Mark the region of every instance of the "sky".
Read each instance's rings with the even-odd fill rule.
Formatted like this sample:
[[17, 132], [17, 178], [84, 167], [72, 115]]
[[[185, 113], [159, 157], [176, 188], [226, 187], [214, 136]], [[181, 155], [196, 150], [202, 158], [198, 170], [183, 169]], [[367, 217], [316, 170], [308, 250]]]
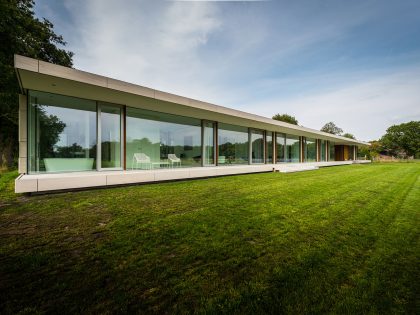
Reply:
[[38, 18], [46, 18], [51, 21], [57, 34], [61, 34], [67, 43], [66, 49], [75, 53], [73, 60], [75, 68], [168, 92], [268, 117], [278, 113], [286, 113], [296, 117], [300, 125], [319, 130], [326, 123], [332, 121], [346, 132], [352, 133], [358, 139], [368, 141], [380, 138], [391, 125], [420, 119], [420, 0], [366, 0], [343, 1], [337, 0], [279, 1], [188, 1], [132, 0], [36, 0], [35, 13]]

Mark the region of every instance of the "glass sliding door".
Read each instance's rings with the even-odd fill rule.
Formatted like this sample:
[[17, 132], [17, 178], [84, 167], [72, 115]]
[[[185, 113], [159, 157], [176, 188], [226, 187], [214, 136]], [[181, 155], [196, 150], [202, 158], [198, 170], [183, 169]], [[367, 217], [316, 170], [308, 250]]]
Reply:
[[90, 171], [96, 169], [96, 143], [97, 137], [96, 128], [96, 102], [88, 100], [54, 94], [35, 91], [29, 91], [28, 118], [28, 174], [41, 173], [68, 172], [79, 171]]
[[329, 161], [335, 161], [335, 146], [334, 142], [330, 141], [329, 141], [328, 145], [329, 149], [329, 153], [328, 151], [329, 157]]
[[223, 123], [218, 123], [218, 165], [248, 164], [249, 158], [249, 137], [248, 128], [244, 127], [227, 124]]
[[251, 128], [250, 132], [251, 142], [251, 152], [252, 160], [251, 160], [253, 164], [260, 164], [264, 163], [264, 132], [260, 130], [252, 130]]
[[211, 122], [204, 121], [203, 124], [203, 156], [204, 154], [203, 164], [206, 166], [210, 166], [215, 164], [215, 142], [214, 144], [215, 136], [214, 138], [215, 129], [214, 127], [215, 123]]
[[121, 106], [104, 103], [100, 103], [98, 109], [99, 120], [100, 152], [99, 156], [100, 160], [100, 169], [121, 169], [122, 167], [122, 128], [122, 108]]
[[317, 152], [316, 147], [316, 139], [310, 138], [305, 138], [304, 145], [304, 162], [316, 162], [316, 156]]
[[300, 162], [300, 143], [299, 136], [287, 135], [286, 140], [286, 151], [285, 149], [286, 156], [285, 161], [287, 162], [291, 162], [296, 163]]
[[[202, 159], [202, 123], [200, 119], [192, 118], [147, 110], [127, 107], [126, 112], [126, 157], [127, 169], [145, 169], [149, 170], [163, 168], [200, 167]], [[208, 159], [208, 163], [212, 162], [211, 146], [207, 147]], [[211, 128], [207, 126], [206, 134], [208, 135], [207, 140], [212, 144], [211, 137], [207, 133]]]
[[320, 161], [324, 162], [325, 160], [326, 162], [326, 140], [320, 140]]
[[267, 130], [266, 135], [266, 163], [273, 163], [273, 151], [274, 147], [273, 140], [274, 140], [273, 135], [275, 133], [271, 132], [268, 132]]
[[286, 150], [285, 143], [286, 139], [285, 134], [280, 133], [276, 133], [276, 163], [279, 163], [286, 162], [285, 157], [285, 148]]

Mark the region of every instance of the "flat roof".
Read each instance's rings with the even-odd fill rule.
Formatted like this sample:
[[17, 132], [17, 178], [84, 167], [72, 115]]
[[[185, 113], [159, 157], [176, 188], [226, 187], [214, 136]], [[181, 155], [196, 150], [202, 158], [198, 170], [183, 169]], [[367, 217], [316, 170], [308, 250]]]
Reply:
[[253, 128], [280, 132], [332, 141], [338, 144], [357, 145], [370, 145], [369, 143], [334, 135], [306, 127], [290, 124], [265, 117], [189, 98], [137, 85], [103, 76], [26, 57], [19, 55], [15, 55], [14, 62], [17, 75], [22, 92], [26, 94], [26, 90], [35, 90], [119, 104], [163, 112], [245, 126]]

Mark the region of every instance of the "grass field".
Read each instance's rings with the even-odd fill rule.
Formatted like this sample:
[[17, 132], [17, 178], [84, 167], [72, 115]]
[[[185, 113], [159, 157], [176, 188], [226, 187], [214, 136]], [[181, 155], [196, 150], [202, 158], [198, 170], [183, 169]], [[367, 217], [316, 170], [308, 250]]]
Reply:
[[0, 313], [42, 314], [47, 313], [67, 314], [82, 313], [108, 314], [131, 313], [181, 314], [186, 313], [213, 314], [264, 314], [268, 313], [303, 314], [414, 314], [419, 311], [420, 273], [419, 211], [420, 207], [420, 163], [381, 164], [340, 166], [316, 171], [290, 174], [268, 173], [77, 192], [35, 196], [14, 195], [12, 191], [15, 173], [2, 173], [0, 180]]

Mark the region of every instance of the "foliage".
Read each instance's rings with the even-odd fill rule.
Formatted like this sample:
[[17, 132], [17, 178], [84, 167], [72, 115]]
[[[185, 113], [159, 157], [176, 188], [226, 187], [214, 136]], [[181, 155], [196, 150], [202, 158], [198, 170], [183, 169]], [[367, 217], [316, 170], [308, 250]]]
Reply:
[[293, 116], [286, 114], [280, 114], [278, 113], [272, 117], [272, 119], [288, 123], [296, 125], [298, 125], [298, 123], [297, 119]]
[[370, 146], [361, 146], [358, 151], [359, 156], [366, 156], [367, 159], [372, 160], [376, 159], [379, 155], [382, 150], [383, 152], [382, 143], [379, 141], [373, 140], [375, 141], [370, 141]]
[[0, 188], [14, 199], [0, 199], [1, 252], [0, 275], [0, 314], [289, 314], [418, 314], [419, 271], [420, 247], [418, 221], [418, 206], [420, 202], [420, 162], [329, 167], [315, 171], [288, 174], [270, 173], [246, 175], [46, 195], [28, 197], [13, 194], [13, 176], [0, 177]]
[[388, 128], [385, 135], [381, 139], [383, 146], [384, 150], [388, 152], [394, 156], [405, 157], [416, 156], [420, 155], [420, 121], [411, 121], [411, 122], [394, 125]]
[[335, 123], [331, 122], [327, 122], [321, 129], [321, 131], [329, 133], [336, 135], [340, 135], [343, 131], [342, 129], [335, 125]]
[[18, 99], [19, 87], [14, 68], [14, 54], [18, 54], [54, 63], [65, 66], [72, 66], [72, 59], [73, 53], [60, 48], [67, 44], [62, 37], [54, 33], [52, 23], [46, 19], [40, 20], [35, 17], [33, 9], [34, 4], [34, 0], [0, 0], [0, 88], [0, 102], [1, 106], [0, 117], [0, 167], [3, 165], [10, 167], [13, 165], [18, 153]]
[[345, 133], [341, 136], [352, 139], [356, 139], [354, 135], [350, 133]]

